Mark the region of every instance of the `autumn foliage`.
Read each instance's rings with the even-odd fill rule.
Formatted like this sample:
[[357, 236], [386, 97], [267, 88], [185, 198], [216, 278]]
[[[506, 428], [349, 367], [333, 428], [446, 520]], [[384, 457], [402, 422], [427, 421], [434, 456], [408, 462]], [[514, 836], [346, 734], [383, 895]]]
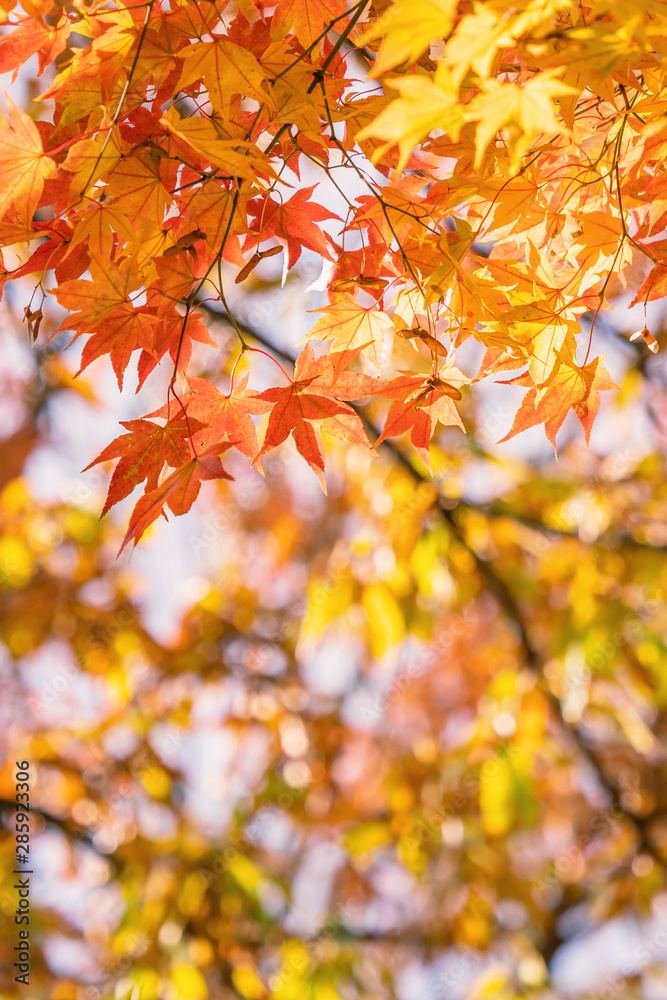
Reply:
[[[667, 295], [667, 5], [666, 0], [235, 0], [0, 1], [0, 58], [7, 94], [0, 131], [0, 339], [0, 992], [13, 1000], [546, 1000], [657, 1000], [664, 995], [667, 930], [667, 376], [664, 365], [667, 326], [658, 301]], [[31, 759], [32, 979], [28, 993], [13, 977], [16, 759]], [[269, 290], [287, 304], [253, 322], [251, 304]]]
[[[505, 438], [540, 423], [552, 442], [569, 411], [576, 413], [588, 441], [602, 392], [616, 388], [605, 367], [598, 315], [623, 288], [643, 304], [667, 293], [664, 68], [667, 10], [662, 2], [542, 0], [423, 0], [344, 3], [340, 0], [219, 3], [160, 0], [136, 3], [29, 1], [19, 8], [4, 0], [0, 69], [15, 72], [34, 54], [47, 83], [30, 109], [9, 102], [9, 121], [0, 133], [0, 238], [4, 247], [29, 245], [27, 260], [2, 274], [5, 281], [28, 276], [66, 311], [61, 328], [84, 340], [80, 368], [107, 354], [121, 387], [128, 366], [136, 364], [140, 386], [162, 365], [172, 372], [164, 407], [132, 422], [97, 460], [118, 459], [106, 508], [144, 484], [125, 539], [135, 541], [166, 506], [176, 514], [190, 509], [202, 479], [224, 477], [224, 452], [235, 448], [256, 465], [291, 434], [298, 450], [325, 485], [324, 432], [368, 447], [406, 432], [425, 463], [437, 424], [464, 427], [457, 404], [483, 378], [521, 386], [527, 393]], [[213, 302], [228, 316], [225, 282], [243, 282], [267, 258], [281, 253], [286, 276], [305, 250], [322, 258], [328, 299], [313, 326], [293, 373], [275, 366], [275, 387], [258, 392], [245, 379], [253, 373], [253, 333], [237, 328], [245, 375], [239, 380], [236, 363], [222, 389], [188, 373], [193, 342], [214, 346], [204, 322]], [[470, 339], [484, 346], [478, 371], [459, 369], [455, 353]], [[357, 401], [370, 398], [377, 432], [362, 423]], [[347, 208], [342, 218], [326, 202], [333, 183]], [[36, 335], [42, 308], [32, 299], [25, 312]], [[317, 169], [329, 185], [305, 183]]]

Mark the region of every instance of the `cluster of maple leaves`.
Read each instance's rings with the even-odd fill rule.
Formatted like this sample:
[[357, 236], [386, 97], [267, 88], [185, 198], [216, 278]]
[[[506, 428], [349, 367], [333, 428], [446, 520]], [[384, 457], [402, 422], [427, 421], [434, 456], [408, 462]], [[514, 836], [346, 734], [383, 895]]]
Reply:
[[[21, 265], [2, 274], [3, 281], [31, 275], [69, 312], [61, 327], [86, 338], [80, 368], [107, 353], [119, 382], [134, 355], [141, 385], [163, 359], [174, 370], [166, 406], [133, 422], [96, 460], [118, 459], [105, 510], [144, 483], [125, 540], [136, 540], [166, 506], [176, 514], [190, 509], [202, 480], [226, 476], [219, 457], [233, 446], [256, 463], [290, 436], [324, 485], [322, 430], [370, 447], [362, 421], [350, 402], [373, 394], [391, 401], [379, 441], [406, 432], [425, 462], [436, 423], [464, 427], [456, 406], [462, 387], [501, 372], [521, 372], [509, 381], [528, 389], [508, 436], [542, 423], [551, 442], [572, 409], [589, 437], [601, 390], [615, 388], [600, 355], [590, 359], [597, 315], [612, 293], [634, 282], [639, 303], [667, 293], [665, 59], [667, 52], [667, 4], [662, 0], [480, 0], [361, 0], [347, 7], [342, 0], [150, 0], [142, 2], [1, 0], [0, 70], [17, 72], [32, 55], [49, 74], [34, 117], [9, 101], [9, 125], [0, 129], [0, 245], [29, 247]], [[226, 306], [222, 264], [243, 281], [264, 257], [283, 251], [286, 271], [294, 267], [305, 247], [329, 262], [328, 302], [308, 339], [328, 343], [330, 353], [316, 357], [309, 342], [298, 358], [293, 377], [276, 369], [278, 385], [258, 394], [232, 378], [226, 394], [187, 373], [193, 341], [211, 344], [198, 303], [217, 294]], [[298, 186], [308, 161], [325, 170], [349, 207], [344, 220], [317, 200], [325, 186]], [[486, 346], [479, 372], [468, 377], [454, 365], [456, 349], [471, 337]], [[262, 445], [258, 443], [253, 415], [269, 415]], [[345, 176], [365, 192], [348, 196]]]

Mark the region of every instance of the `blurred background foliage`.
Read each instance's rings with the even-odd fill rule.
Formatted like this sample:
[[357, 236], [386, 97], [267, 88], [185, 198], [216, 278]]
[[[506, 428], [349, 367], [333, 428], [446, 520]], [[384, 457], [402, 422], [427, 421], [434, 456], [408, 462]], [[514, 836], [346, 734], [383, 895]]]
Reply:
[[[491, 394], [463, 400], [468, 436], [446, 428], [432, 447], [432, 479], [400, 439], [373, 456], [329, 440], [331, 473], [327, 498], [289, 444], [265, 462], [265, 475], [238, 465], [235, 481], [207, 484], [201, 510], [153, 528], [136, 553], [115, 560], [129, 507], [99, 521], [107, 472], [77, 473], [115, 428], [114, 404], [127, 417], [128, 395], [117, 405], [103, 363], [75, 382], [76, 359], [49, 346], [30, 350], [15, 291], [3, 300], [0, 585], [2, 800], [0, 988], [4, 996], [77, 1000], [362, 1000], [511, 1000], [524, 996], [667, 997], [666, 587], [667, 505], [664, 364], [609, 325], [610, 366], [622, 393], [604, 407], [588, 451], [575, 427], [565, 437], [556, 463], [539, 430], [496, 448], [511, 419]], [[13, 802], [15, 759], [32, 761], [32, 978], [29, 990], [14, 982]], [[236, 306], [261, 339], [303, 309], [303, 286], [280, 287], [268, 275]], [[229, 329], [212, 323], [228, 372], [235, 351]], [[158, 403], [136, 396], [137, 416]], [[44, 305], [46, 334], [58, 324]]]

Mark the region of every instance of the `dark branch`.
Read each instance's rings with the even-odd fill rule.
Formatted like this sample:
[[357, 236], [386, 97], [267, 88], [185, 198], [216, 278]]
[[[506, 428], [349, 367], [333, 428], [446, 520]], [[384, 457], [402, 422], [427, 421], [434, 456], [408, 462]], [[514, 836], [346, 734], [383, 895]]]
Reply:
[[[560, 701], [551, 690], [544, 676], [542, 659], [530, 636], [523, 614], [511, 590], [489, 561], [482, 557], [468, 541], [464, 530], [447, 499], [439, 495], [435, 501], [452, 534], [473, 558], [477, 571], [505, 614], [516, 626], [527, 666], [535, 675], [562, 733], [568, 742], [574, 742], [580, 757], [592, 768], [600, 785], [606, 792], [614, 809], [633, 826], [640, 850], [651, 856], [662, 870], [667, 872], [667, 866], [650, 834], [651, 817], [642, 818], [629, 811], [623, 804], [619, 788], [606, 774], [600, 761], [579, 730], [564, 719]], [[243, 333], [264, 347], [281, 361], [294, 365], [295, 359], [293, 355], [278, 347], [267, 337], [246, 324], [234, 319], [227, 313], [220, 313], [205, 303], [200, 305], [212, 318], [239, 327]], [[383, 447], [416, 481], [428, 481], [398, 446], [390, 441], [383, 441]], [[362, 420], [368, 432], [377, 440], [381, 432], [366, 415], [362, 406], [351, 404]], [[455, 507], [463, 510], [471, 505], [457, 503]]]

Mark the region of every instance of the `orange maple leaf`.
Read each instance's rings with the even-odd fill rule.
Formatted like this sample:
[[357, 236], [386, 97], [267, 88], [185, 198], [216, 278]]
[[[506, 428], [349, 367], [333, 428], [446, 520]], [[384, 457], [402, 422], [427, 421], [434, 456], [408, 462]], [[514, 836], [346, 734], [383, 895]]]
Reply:
[[273, 108], [273, 100], [264, 85], [266, 78], [263, 70], [253, 53], [222, 36], [214, 36], [212, 41], [197, 42], [187, 47], [184, 54], [183, 70], [176, 89], [183, 89], [194, 83], [198, 83], [202, 77], [209, 94], [216, 107], [225, 113], [228, 109], [232, 94], [237, 93]]
[[667, 292], [667, 260], [664, 255], [667, 247], [667, 241], [660, 240], [646, 245], [652, 254], [657, 256], [656, 262], [647, 275], [628, 307], [629, 308], [640, 302], [644, 303], [664, 297]]
[[128, 260], [119, 265], [111, 261], [98, 258], [91, 260], [90, 268], [91, 281], [78, 279], [63, 283], [52, 292], [63, 307], [74, 312], [61, 324], [61, 329], [73, 329], [81, 333], [94, 331], [98, 323], [119, 308], [131, 312], [134, 308], [130, 298], [130, 292], [136, 289], [141, 279], [137, 277]]
[[346, 293], [336, 297], [332, 304], [316, 311], [326, 314], [318, 320], [308, 334], [308, 339], [331, 340], [333, 350], [343, 350], [362, 349], [376, 367], [380, 368], [384, 335], [385, 331], [393, 326], [392, 320], [384, 313], [374, 307], [368, 308], [361, 306], [351, 294]]
[[516, 415], [511, 429], [499, 443], [506, 441], [526, 429], [544, 423], [545, 431], [557, 454], [556, 435], [570, 410], [575, 412], [585, 432], [586, 443], [589, 443], [592, 426], [600, 404], [600, 392], [618, 388], [603, 365], [604, 359], [604, 355], [597, 357], [584, 367], [580, 368], [564, 357], [546, 386], [536, 387], [527, 373], [500, 384], [529, 386], [529, 390]]
[[145, 418], [120, 422], [129, 432], [116, 438], [84, 470], [102, 462], [120, 459], [113, 472], [102, 516], [114, 505], [129, 495], [136, 486], [145, 480], [147, 492], [156, 489], [165, 464], [175, 468], [186, 462], [189, 456], [188, 437], [189, 432], [198, 432], [200, 426], [194, 419], [187, 425], [181, 410], [163, 428]]
[[179, 371], [185, 372], [190, 361], [193, 340], [218, 349], [218, 346], [210, 336], [206, 327], [197, 313], [191, 313], [184, 317], [179, 314], [171, 302], [164, 302], [157, 310], [154, 320], [155, 324], [151, 341], [144, 348], [138, 362], [139, 388], [147, 377], [155, 368], [161, 359], [168, 353]]
[[[272, 21], [272, 31], [285, 33], [288, 29], [293, 29], [304, 46], [308, 46], [320, 36], [325, 25], [338, 18], [345, 13], [345, 6], [342, 0], [279, 0]], [[345, 19], [341, 18], [337, 23], [339, 32], [345, 23]]]
[[352, 360], [358, 351], [345, 351], [315, 359], [311, 345], [307, 344], [296, 360], [294, 379], [289, 386], [272, 388], [258, 394], [255, 398], [273, 403], [263, 445], [252, 463], [257, 464], [267, 452], [277, 447], [292, 434], [298, 451], [315, 472], [325, 493], [324, 458], [321, 429], [350, 442], [370, 447], [361, 418], [342, 400], [359, 398], [372, 392], [376, 385], [376, 381], [361, 374], [347, 372], [343, 370]]
[[79, 276], [89, 267], [90, 262], [85, 245], [80, 245], [73, 253], [71, 241], [74, 230], [71, 224], [63, 220], [56, 220], [45, 223], [35, 223], [33, 227], [39, 234], [47, 237], [22, 266], [11, 272], [13, 278], [44, 271], [53, 267], [57, 282], [61, 283]]
[[231, 447], [230, 443], [224, 442], [213, 446], [205, 452], [197, 454], [193, 452], [191, 459], [179, 467], [175, 472], [168, 476], [160, 486], [141, 497], [133, 510], [125, 537], [119, 551], [119, 556], [130, 540], [134, 540], [135, 546], [151, 523], [164, 513], [165, 502], [174, 515], [183, 514], [190, 510], [200, 491], [201, 482], [217, 478], [233, 479], [222, 466], [218, 455]]
[[[256, 455], [258, 448], [257, 433], [250, 414], [268, 413], [272, 407], [271, 403], [260, 399], [257, 393], [247, 389], [248, 376], [246, 374], [226, 396], [204, 378], [188, 378], [188, 383], [192, 391], [189, 395], [180, 397], [180, 404], [188, 414], [188, 419], [195, 420], [202, 429], [197, 432], [197, 440], [205, 447], [219, 440], [227, 440], [242, 453], [251, 458]], [[166, 418], [173, 409], [171, 402], [148, 416]]]
[[[71, 21], [63, 16], [56, 27], [47, 26], [42, 19], [34, 20], [29, 17], [22, 18], [14, 31], [0, 39], [0, 73], [16, 70], [24, 65], [33, 54], [38, 54], [38, 76], [42, 74], [47, 65], [56, 59], [67, 46], [68, 37], [71, 31]], [[11, 81], [16, 79], [16, 72]]]
[[35, 124], [28, 115], [8, 98], [10, 123], [12, 127], [0, 127], [0, 219], [13, 209], [22, 223], [29, 227], [35, 211], [39, 205], [45, 181], [54, 178], [59, 170], [56, 163], [49, 155], [44, 153], [41, 136]]
[[438, 421], [444, 425], [464, 427], [453, 401], [461, 399], [460, 386], [468, 384], [470, 380], [458, 369], [451, 365], [444, 365], [436, 375], [429, 376], [404, 370], [397, 378], [375, 390], [377, 394], [394, 400], [387, 415], [382, 433], [375, 443], [375, 448], [389, 437], [397, 436], [409, 431], [412, 444], [426, 465], [430, 468], [429, 446], [435, 425]]
[[105, 353], [109, 353], [120, 389], [123, 383], [123, 376], [133, 352], [138, 349], [150, 351], [153, 345], [154, 333], [158, 320], [146, 307], [135, 308], [129, 296], [139, 282], [129, 260], [117, 265], [113, 262], [98, 258], [90, 262], [91, 281], [79, 279], [64, 282], [53, 292], [62, 306], [75, 312], [64, 320], [59, 329], [76, 331], [73, 340], [85, 332], [93, 334], [84, 347], [79, 371], [83, 371], [94, 359]]
[[339, 219], [339, 217], [322, 206], [308, 200], [317, 185], [313, 185], [299, 190], [287, 201], [281, 204], [267, 196], [255, 199], [249, 203], [249, 211], [255, 218], [251, 233], [244, 246], [244, 251], [265, 240], [275, 237], [288, 248], [288, 267], [292, 268], [301, 255], [302, 247], [306, 247], [326, 258], [332, 259], [324, 234], [315, 222], [330, 219]]
[[193, 393], [183, 400], [187, 408], [187, 412], [206, 425], [206, 440], [222, 439], [229, 440], [239, 451], [251, 458], [257, 453], [258, 445], [256, 430], [250, 414], [259, 414], [269, 412], [272, 408], [270, 402], [260, 399], [256, 393], [247, 390], [248, 376], [244, 376], [228, 395], [219, 392], [207, 379], [193, 378], [188, 380]]

